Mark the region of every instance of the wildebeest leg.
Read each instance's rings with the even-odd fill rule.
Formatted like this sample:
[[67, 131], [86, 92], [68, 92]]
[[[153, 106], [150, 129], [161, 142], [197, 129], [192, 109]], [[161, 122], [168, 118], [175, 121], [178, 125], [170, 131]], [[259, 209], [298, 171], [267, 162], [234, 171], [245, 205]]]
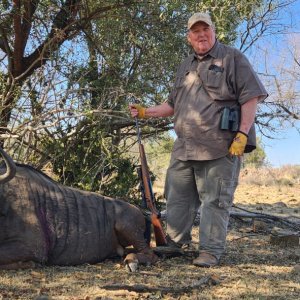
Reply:
[[124, 247], [132, 245], [137, 253], [132, 253], [128, 255], [125, 259], [125, 263], [136, 260], [142, 264], [152, 264], [156, 262], [158, 258], [151, 249], [146, 242], [144, 237], [145, 225], [145, 219], [143, 215], [139, 209], [134, 206], [125, 203], [122, 205], [118, 205], [116, 209], [116, 219], [115, 228], [119, 243]]
[[7, 242], [0, 245], [0, 269], [19, 269], [30, 268], [34, 267], [35, 263], [33, 262], [41, 262], [41, 259], [39, 259], [37, 253], [36, 253], [31, 249], [27, 248], [23, 243], [17, 242]]

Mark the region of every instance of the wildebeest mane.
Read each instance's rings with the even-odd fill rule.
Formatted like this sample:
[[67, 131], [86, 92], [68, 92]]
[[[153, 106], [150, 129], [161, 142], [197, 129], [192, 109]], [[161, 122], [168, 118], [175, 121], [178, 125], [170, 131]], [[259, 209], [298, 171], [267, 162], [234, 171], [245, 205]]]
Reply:
[[[18, 167], [20, 167], [28, 169], [34, 172], [36, 172], [43, 176], [44, 177], [56, 183], [58, 182], [52, 178], [48, 175], [42, 171], [28, 164], [18, 163], [15, 162], [15, 165]], [[0, 164], [0, 169], [5, 168], [5, 165], [2, 161]]]

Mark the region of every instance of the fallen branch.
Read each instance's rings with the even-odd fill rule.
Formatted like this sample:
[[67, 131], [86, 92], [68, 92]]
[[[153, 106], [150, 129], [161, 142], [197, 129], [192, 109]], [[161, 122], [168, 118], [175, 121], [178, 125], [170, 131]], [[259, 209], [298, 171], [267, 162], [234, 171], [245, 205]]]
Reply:
[[[279, 223], [293, 229], [293, 230], [300, 231], [300, 223], [294, 222], [285, 218], [269, 214], [254, 212], [250, 211], [234, 205], [233, 208], [243, 211], [244, 212], [239, 212], [232, 210], [230, 213], [230, 217], [237, 218], [242, 219], [240, 218], [257, 219], [265, 219], [265, 220]], [[200, 220], [200, 212], [199, 210], [195, 218], [194, 223], [196, 225], [198, 225]], [[166, 212], [165, 210], [161, 212], [161, 217], [162, 221], [166, 221]]]
[[265, 219], [271, 221], [277, 222], [282, 224], [286, 226], [295, 230], [300, 231], [300, 224], [286, 219], [282, 217], [280, 217], [273, 215], [269, 214], [252, 212], [250, 211], [234, 205], [233, 207], [242, 211], [244, 212], [231, 211], [230, 214], [231, 217], [243, 218], [260, 219]]
[[191, 285], [181, 287], [177, 287], [169, 286], [171, 287], [159, 286], [155, 287], [142, 284], [129, 285], [123, 284], [115, 284], [105, 285], [100, 288], [107, 290], [124, 290], [133, 291], [139, 293], [152, 293], [159, 292], [163, 294], [171, 293], [174, 294], [189, 292], [193, 289], [197, 289], [206, 285], [215, 285], [219, 282], [216, 280], [211, 276], [207, 276], [203, 277], [199, 280], [194, 281]]

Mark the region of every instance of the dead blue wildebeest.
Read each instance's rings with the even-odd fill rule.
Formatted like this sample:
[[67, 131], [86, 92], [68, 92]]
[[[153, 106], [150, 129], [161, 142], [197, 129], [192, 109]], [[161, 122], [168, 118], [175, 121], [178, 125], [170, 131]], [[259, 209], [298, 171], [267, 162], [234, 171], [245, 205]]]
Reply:
[[136, 252], [128, 255], [125, 259], [125, 263], [129, 263], [130, 269], [136, 262], [148, 264], [153, 263], [158, 259], [144, 240], [145, 221], [142, 212], [136, 207], [122, 200], [115, 200], [95, 193], [82, 191], [77, 189], [64, 186], [56, 182], [41, 172], [27, 165], [15, 164], [8, 154], [0, 147], [0, 153], [4, 161], [0, 170], [0, 269], [12, 269], [32, 267], [36, 264], [40, 265], [76, 265], [86, 263], [92, 264], [117, 255], [122, 256], [124, 252], [124, 248], [132, 245]]

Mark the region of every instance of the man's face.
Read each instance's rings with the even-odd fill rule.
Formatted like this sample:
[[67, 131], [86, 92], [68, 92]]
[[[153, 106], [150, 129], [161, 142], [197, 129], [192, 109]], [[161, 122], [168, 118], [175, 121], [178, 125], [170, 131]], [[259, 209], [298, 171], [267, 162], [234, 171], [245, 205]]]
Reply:
[[213, 28], [207, 24], [203, 22], [198, 22], [192, 26], [188, 33], [187, 39], [193, 48], [196, 53], [202, 55], [209, 51], [213, 46], [214, 45], [216, 40], [215, 33]]

